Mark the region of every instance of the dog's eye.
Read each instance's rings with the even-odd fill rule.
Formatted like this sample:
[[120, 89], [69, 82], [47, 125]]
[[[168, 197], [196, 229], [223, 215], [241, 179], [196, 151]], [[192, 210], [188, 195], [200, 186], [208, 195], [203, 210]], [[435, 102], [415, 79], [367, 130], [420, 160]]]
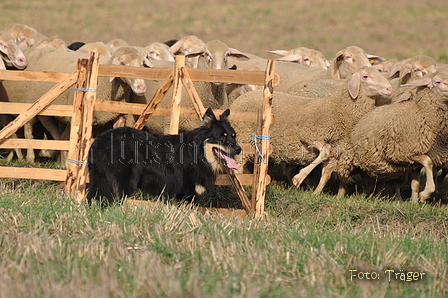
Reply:
[[234, 133], [232, 134], [231, 135], [232, 138], [236, 138], [236, 134]]

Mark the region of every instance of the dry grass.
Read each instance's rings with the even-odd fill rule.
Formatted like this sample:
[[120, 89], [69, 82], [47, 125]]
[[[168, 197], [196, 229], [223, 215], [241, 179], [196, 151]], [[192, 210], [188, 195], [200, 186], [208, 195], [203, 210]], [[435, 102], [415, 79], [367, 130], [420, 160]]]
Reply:
[[[161, 203], [154, 206], [127, 206], [111, 208], [103, 211], [77, 204], [65, 196], [57, 184], [46, 183], [38, 185], [25, 181], [16, 181], [14, 190], [10, 183], [2, 183], [0, 209], [3, 215], [0, 219], [0, 297], [8, 297], [11, 292], [16, 297], [444, 297], [448, 291], [448, 238], [446, 222], [448, 215], [447, 206], [417, 205], [405, 202], [389, 202], [361, 197], [352, 197], [341, 200], [328, 196], [315, 196], [310, 193], [270, 186], [267, 199], [270, 221], [256, 221], [207, 213], [201, 214], [186, 206], [175, 207]], [[385, 270], [425, 273], [425, 278], [419, 281], [405, 282], [387, 277]], [[380, 273], [381, 279], [366, 282], [351, 278], [351, 270]]]

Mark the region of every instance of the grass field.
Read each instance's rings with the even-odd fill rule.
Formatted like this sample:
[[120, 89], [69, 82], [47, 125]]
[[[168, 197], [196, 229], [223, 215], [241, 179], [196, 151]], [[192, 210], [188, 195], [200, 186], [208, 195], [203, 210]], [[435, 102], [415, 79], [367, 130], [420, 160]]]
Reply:
[[161, 202], [154, 207], [128, 205], [108, 209], [104, 211], [79, 205], [65, 196], [60, 185], [47, 182], [2, 181], [0, 207], [2, 215], [0, 219], [0, 297], [36, 297], [446, 297], [448, 290], [448, 241], [447, 227], [448, 205], [418, 205], [407, 202], [382, 200], [357, 196], [341, 199], [326, 195], [315, 196], [308, 192], [273, 185], [268, 188], [267, 205], [270, 220], [262, 221], [198, 212], [186, 206], [176, 207]]
[[[0, 297], [278, 297], [448, 297], [448, 206], [443, 195], [427, 205], [374, 197], [354, 196], [339, 199], [327, 194], [317, 196], [306, 190], [299, 191], [275, 182], [267, 188], [266, 205], [270, 220], [262, 221], [199, 212], [187, 206], [174, 206], [161, 202], [155, 206], [117, 206], [103, 211], [77, 204], [65, 195], [61, 184], [54, 182], [1, 179], [0, 187]], [[430, 55], [439, 62], [448, 63], [446, 29], [448, 25], [448, 4], [445, 0], [351, 1], [286, 1], [209, 1], [75, 0], [57, 1], [3, 0], [0, 4], [1, 12], [0, 29], [13, 22], [28, 24], [47, 35], [59, 35], [68, 44], [75, 41], [108, 41], [115, 38], [122, 38], [135, 45], [143, 46], [152, 42], [180, 38], [193, 33], [205, 41], [220, 39], [232, 47], [268, 58], [267, 50], [288, 49], [303, 46], [321, 50], [330, 60], [339, 49], [356, 44], [372, 54], [400, 59], [422, 54]], [[239, 207], [238, 199], [232, 188], [221, 187], [201, 202], [204, 206]]]

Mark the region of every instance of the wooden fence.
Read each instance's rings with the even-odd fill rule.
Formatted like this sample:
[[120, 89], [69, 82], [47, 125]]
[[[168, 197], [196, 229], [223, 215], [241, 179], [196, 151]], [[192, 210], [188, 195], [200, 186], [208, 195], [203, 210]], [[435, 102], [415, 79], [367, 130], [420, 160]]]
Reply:
[[[258, 123], [258, 135], [269, 136], [269, 128], [273, 118], [271, 107], [273, 95], [273, 87], [278, 84], [279, 78], [275, 71], [275, 61], [269, 60], [265, 72], [230, 70], [196, 69], [185, 68], [185, 56], [177, 56], [174, 69], [164, 68], [143, 68], [98, 64], [99, 56], [96, 52], [91, 54], [90, 59], [79, 59], [77, 69], [72, 74], [62, 73], [0, 70], [0, 80], [54, 82], [56, 83], [51, 89], [32, 104], [0, 102], [0, 110], [2, 114], [19, 114], [16, 118], [5, 126], [0, 132], [0, 148], [25, 148], [59, 150], [68, 150], [68, 157], [72, 162], [67, 163], [67, 170], [38, 168], [0, 167], [0, 178], [16, 178], [66, 181], [66, 191], [79, 200], [84, 199], [88, 173], [86, 164], [89, 147], [92, 141], [92, 122], [94, 110], [128, 114], [140, 115], [134, 127], [140, 130], [151, 115], [158, 116], [171, 116], [170, 133], [178, 134], [179, 117], [202, 118], [205, 110], [192, 82], [199, 81], [261, 85], [264, 86], [263, 105], [259, 112], [231, 111], [229, 121], [246, 121]], [[257, 146], [258, 152], [255, 156], [255, 165], [254, 174], [237, 174], [231, 169], [226, 175], [218, 175], [216, 185], [234, 185], [246, 212], [258, 218], [264, 217], [264, 202], [266, 186], [271, 181], [267, 173], [267, 163], [269, 155], [269, 137], [259, 139]], [[99, 76], [139, 78], [149, 80], [165, 81], [155, 93], [149, 105], [117, 102], [96, 98], [95, 90]], [[9, 137], [36, 115], [71, 117], [70, 139], [66, 141], [56, 140], [16, 139]], [[63, 105], [51, 105], [52, 101], [76, 83], [73, 106]], [[187, 90], [193, 102], [194, 108], [181, 107], [180, 103], [183, 86]], [[173, 84], [172, 107], [157, 106]], [[254, 146], [249, 143], [243, 143], [243, 152], [255, 152]], [[252, 199], [249, 198], [241, 185], [252, 185]], [[222, 110], [214, 110], [218, 115]]]

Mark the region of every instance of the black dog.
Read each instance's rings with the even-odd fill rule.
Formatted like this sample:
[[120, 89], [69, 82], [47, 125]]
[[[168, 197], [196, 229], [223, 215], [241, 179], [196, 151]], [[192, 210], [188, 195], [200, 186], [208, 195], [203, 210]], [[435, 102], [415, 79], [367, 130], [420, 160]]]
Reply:
[[187, 199], [194, 195], [201, 195], [210, 190], [215, 184], [216, 174], [226, 166], [230, 168], [238, 168], [234, 159], [234, 155], [241, 153], [241, 148], [236, 141], [236, 135], [227, 118], [231, 110], [224, 111], [219, 120], [215, 118], [212, 110], [208, 109], [199, 128], [192, 131], [177, 135], [161, 135], [125, 127], [109, 130], [98, 136], [92, 145], [89, 153], [88, 164], [90, 175], [90, 182], [87, 200], [90, 205], [96, 198], [102, 207], [118, 202], [121, 203], [123, 198], [132, 196], [138, 188], [154, 196], [163, 195], [169, 198]]

